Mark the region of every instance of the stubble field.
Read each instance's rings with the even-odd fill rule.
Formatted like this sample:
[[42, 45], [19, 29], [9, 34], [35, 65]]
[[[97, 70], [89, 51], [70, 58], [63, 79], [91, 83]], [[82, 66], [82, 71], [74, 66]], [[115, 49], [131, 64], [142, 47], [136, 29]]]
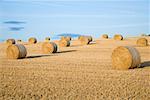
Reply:
[[[28, 51], [27, 58], [18, 60], [8, 59], [7, 60], [5, 52], [7, 45], [3, 43], [0, 43], [0, 100], [8, 100], [12, 99], [17, 100], [23, 99], [28, 100], [32, 99], [39, 100], [84, 100], [127, 100], [125, 99], [132, 100], [150, 100], [150, 46], [146, 47], [140, 47], [136, 46], [136, 42], [137, 38], [129, 38], [122, 41], [117, 41], [110, 39], [98, 39], [93, 42], [89, 45], [81, 46], [79, 41], [75, 40], [71, 41], [71, 47], [63, 47], [59, 48], [58, 53], [52, 54], [43, 54], [41, 50], [41, 43], [25, 45]], [[141, 56], [142, 64], [142, 68], [139, 68], [127, 70], [116, 70], [112, 69], [111, 60], [111, 56], [113, 49], [119, 46], [126, 46], [126, 45], [130, 46], [134, 46], [139, 52]], [[150, 44], [150, 39], [148, 36], [147, 38]]]

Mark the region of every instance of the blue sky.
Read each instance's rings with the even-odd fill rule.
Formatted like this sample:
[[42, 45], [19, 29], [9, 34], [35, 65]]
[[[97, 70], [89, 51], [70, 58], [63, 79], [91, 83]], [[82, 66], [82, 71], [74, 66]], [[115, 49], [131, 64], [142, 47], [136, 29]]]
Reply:
[[[48, 36], [54, 37], [62, 33], [69, 33], [82, 34], [91, 35], [98, 38], [101, 34], [106, 33], [112, 36], [117, 33], [123, 34], [125, 36], [134, 36], [138, 35], [142, 33], [149, 33], [150, 29], [149, 23], [150, 17], [149, 13], [150, 13], [150, 0], [0, 0], [0, 39], [5, 39], [10, 38], [21, 39], [25, 40], [29, 37], [34, 36], [41, 40]], [[18, 23], [11, 23], [12, 21]]]

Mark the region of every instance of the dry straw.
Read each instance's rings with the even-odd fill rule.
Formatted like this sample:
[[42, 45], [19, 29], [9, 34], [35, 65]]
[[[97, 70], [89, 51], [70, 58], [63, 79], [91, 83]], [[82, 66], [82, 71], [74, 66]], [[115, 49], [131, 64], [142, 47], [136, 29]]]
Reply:
[[148, 46], [148, 40], [145, 38], [139, 38], [136, 43], [138, 46]]
[[114, 50], [111, 57], [112, 57], [112, 65], [114, 69], [124, 70], [129, 69], [136, 68], [134, 67], [139, 67], [139, 66], [141, 62], [140, 54], [139, 53], [134, 47], [128, 46], [120, 46], [115, 49]]
[[70, 46], [70, 41], [69, 41], [65, 39], [61, 39], [59, 42], [59, 46], [62, 47], [66, 47]]
[[117, 40], [123, 40], [123, 36], [120, 34], [116, 34], [115, 36], [114, 34], [114, 39]]
[[107, 34], [103, 34], [102, 37], [103, 38], [108, 39], [108, 35]]
[[29, 38], [28, 42], [29, 40], [29, 43], [33, 44], [37, 43], [37, 39], [33, 37]]
[[57, 51], [57, 47], [56, 43], [52, 42], [48, 43], [50, 42], [44, 42], [42, 45], [42, 49], [43, 53], [56, 53]]
[[7, 39], [6, 42], [9, 46], [10, 45], [15, 44], [15, 39]]
[[16, 59], [25, 58], [27, 54], [27, 52], [25, 46], [21, 44], [16, 44], [8, 46], [7, 50], [6, 51], [7, 57], [12, 59]]

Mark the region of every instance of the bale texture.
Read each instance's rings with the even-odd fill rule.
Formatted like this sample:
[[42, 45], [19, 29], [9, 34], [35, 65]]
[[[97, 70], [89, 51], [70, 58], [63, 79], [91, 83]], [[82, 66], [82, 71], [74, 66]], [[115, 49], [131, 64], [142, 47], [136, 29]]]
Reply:
[[7, 57], [11, 59], [16, 59], [25, 58], [27, 54], [27, 52], [25, 46], [21, 44], [16, 44], [8, 46], [7, 50], [6, 51]]
[[42, 44], [42, 49], [43, 53], [56, 53], [57, 51], [57, 47], [56, 43], [52, 42], [48, 43], [50, 42], [46, 42]]
[[11, 45], [16, 43], [15, 40], [16, 39], [7, 39], [6, 42], [8, 45]]
[[80, 40], [81, 44], [84, 45], [88, 45], [90, 43], [90, 39], [87, 37], [81, 37]]
[[148, 46], [148, 40], [145, 38], [139, 38], [136, 43], [138, 46]]
[[37, 43], [37, 39], [33, 37], [29, 38], [28, 42], [29, 40], [29, 43], [33, 44]]
[[120, 46], [115, 49], [114, 50], [111, 57], [112, 59], [112, 66], [114, 69], [123, 70], [131, 69], [136, 67], [140, 67], [139, 66], [141, 62], [140, 54], [139, 53], [134, 47], [126, 46]]
[[63, 39], [59, 41], [59, 46], [62, 47], [66, 47], [70, 46], [70, 41], [65, 40], [67, 39]]
[[108, 39], [108, 35], [107, 34], [103, 34], [102, 37], [103, 38]]
[[115, 34], [117, 35], [114, 35], [114, 39], [117, 40], [123, 40], [123, 36], [119, 34]]

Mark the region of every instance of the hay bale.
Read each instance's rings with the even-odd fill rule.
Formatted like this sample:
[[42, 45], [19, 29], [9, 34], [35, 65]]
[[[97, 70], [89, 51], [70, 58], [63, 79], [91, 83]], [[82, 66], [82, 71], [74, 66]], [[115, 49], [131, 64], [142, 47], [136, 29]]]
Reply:
[[69, 41], [71, 41], [71, 37], [70, 36], [66, 36], [65, 39]]
[[46, 37], [45, 40], [45, 42], [50, 42], [50, 37]]
[[87, 37], [89, 40], [89, 42], [93, 41], [93, 40], [92, 36], [84, 36]]
[[21, 42], [23, 41], [19, 39], [18, 41], [17, 39], [17, 42]]
[[62, 47], [66, 47], [70, 46], [70, 41], [66, 40], [67, 39], [63, 39], [59, 41], [59, 46]]
[[43, 53], [56, 53], [57, 51], [57, 47], [56, 43], [52, 42], [48, 43], [50, 42], [44, 42], [42, 45], [42, 49]]
[[37, 43], [37, 39], [33, 37], [30, 37], [32, 38], [28, 38], [30, 39], [28, 40], [30, 44], [34, 44]]
[[60, 40], [66, 39], [65, 36], [61, 36], [61, 39]]
[[140, 54], [139, 53], [134, 47], [126, 46], [121, 46], [117, 47], [116, 49], [114, 49], [111, 57], [112, 59], [112, 65], [114, 69], [124, 70], [133, 68], [138, 67], [139, 67], [139, 66], [141, 62]]
[[78, 39], [79, 40], [85, 37], [83, 36], [79, 36]]
[[88, 45], [90, 43], [90, 39], [87, 37], [81, 37], [80, 40], [81, 44], [84, 45]]
[[11, 45], [16, 43], [15, 40], [16, 39], [7, 39], [6, 42], [8, 45]]
[[141, 36], [148, 36], [145, 34], [141, 34]]
[[102, 37], [103, 38], [108, 39], [108, 35], [107, 34], [103, 34]]
[[138, 46], [148, 46], [148, 40], [145, 38], [139, 38], [136, 43]]
[[71, 41], [71, 37], [69, 36], [64, 37], [66, 36], [62, 36], [61, 39], [62, 41], [64, 39], [68, 41]]
[[27, 54], [27, 52], [25, 46], [21, 44], [15, 44], [8, 46], [8, 47], [6, 51], [7, 57], [12, 59], [16, 59], [25, 58]]
[[114, 35], [114, 39], [117, 40], [123, 40], [123, 36], [119, 34], [115, 34], [117, 35]]
[[94, 40], [93, 39], [92, 36], [80, 36], [79, 35], [78, 40], [81, 40], [86, 37], [87, 38], [88, 38], [90, 42]]

